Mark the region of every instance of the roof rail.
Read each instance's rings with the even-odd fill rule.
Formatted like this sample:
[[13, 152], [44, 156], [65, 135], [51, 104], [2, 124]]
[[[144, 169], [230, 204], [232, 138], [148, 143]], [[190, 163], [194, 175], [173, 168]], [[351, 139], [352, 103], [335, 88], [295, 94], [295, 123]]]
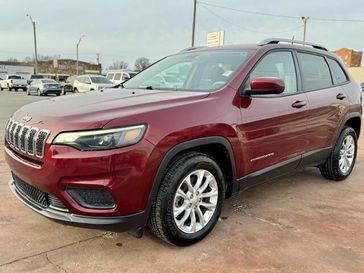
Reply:
[[257, 45], [261, 46], [271, 44], [277, 44], [283, 42], [283, 43], [298, 44], [304, 46], [311, 46], [312, 48], [328, 51], [328, 49], [322, 46], [317, 44], [309, 43], [292, 39], [273, 38], [269, 38], [262, 41]]
[[181, 53], [182, 52], [186, 52], [198, 49], [203, 48], [203, 46], [196, 46], [192, 47], [189, 47], [184, 49], [179, 52]]

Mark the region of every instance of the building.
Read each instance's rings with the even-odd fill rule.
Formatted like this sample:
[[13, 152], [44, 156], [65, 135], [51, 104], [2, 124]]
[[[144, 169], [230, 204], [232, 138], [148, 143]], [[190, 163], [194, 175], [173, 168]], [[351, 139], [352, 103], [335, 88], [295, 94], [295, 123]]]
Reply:
[[[53, 59], [55, 60], [38, 61], [38, 74], [43, 75], [48, 78], [51, 78], [62, 81], [66, 79], [69, 76], [77, 74], [76, 65], [77, 61], [72, 59]], [[2, 75], [17, 75], [21, 76], [26, 79], [29, 79], [31, 74], [34, 74], [34, 70], [33, 63], [15, 62], [0, 62], [0, 79]], [[87, 74], [101, 74], [102, 69], [101, 64], [95, 64], [82, 61], [78, 61], [78, 75]]]
[[364, 67], [349, 67], [348, 69], [355, 80], [358, 84], [364, 83]]
[[[53, 78], [57, 80], [63, 80], [69, 76], [77, 74], [76, 65], [77, 61], [72, 59], [53, 59], [55, 60], [38, 61], [38, 74], [43, 75], [49, 78]], [[79, 75], [86, 74], [101, 74], [102, 69], [101, 64], [95, 64], [82, 61], [78, 61], [78, 73]]]
[[34, 74], [34, 70], [33, 66], [28, 64], [16, 62], [14, 62], [0, 61], [0, 78], [5, 78], [6, 75], [17, 75], [22, 77], [26, 79], [29, 79], [31, 74]]
[[341, 59], [345, 64], [348, 67], [359, 67], [361, 66], [362, 52], [363, 51], [356, 51], [352, 49], [344, 48], [334, 51]]

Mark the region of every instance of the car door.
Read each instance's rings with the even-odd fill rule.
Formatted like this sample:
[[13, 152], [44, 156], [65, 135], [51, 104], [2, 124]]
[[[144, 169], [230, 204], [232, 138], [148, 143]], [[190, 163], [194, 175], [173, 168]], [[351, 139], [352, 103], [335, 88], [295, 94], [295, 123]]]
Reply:
[[302, 51], [297, 53], [297, 57], [302, 75], [302, 86], [307, 95], [310, 106], [310, 110], [308, 114], [308, 125], [309, 143], [308, 150], [313, 151], [322, 152], [322, 157], [326, 158], [328, 154], [325, 151], [329, 152], [335, 138], [338, 133], [338, 126], [341, 122], [345, 112], [348, 110], [350, 102], [347, 97], [344, 87], [348, 80], [347, 76], [337, 61], [331, 58], [320, 55]]
[[29, 86], [28, 91], [28, 93], [32, 94], [34, 92], [34, 88], [36, 80], [32, 80], [32, 81]]
[[298, 166], [302, 154], [306, 152], [307, 148], [307, 116], [308, 107], [307, 98], [304, 93], [299, 92], [300, 87], [300, 83], [293, 51], [287, 50], [274, 50], [264, 55], [250, 73], [245, 81], [244, 88], [249, 89], [250, 85], [250, 81], [259, 77], [274, 77], [282, 79], [285, 84], [285, 89], [282, 94], [270, 95], [257, 95], [241, 98], [241, 107], [242, 123], [239, 127], [242, 141], [241, 146], [243, 153], [244, 162], [242, 162], [245, 175], [249, 175], [263, 169], [268, 170], [283, 168], [287, 171]]

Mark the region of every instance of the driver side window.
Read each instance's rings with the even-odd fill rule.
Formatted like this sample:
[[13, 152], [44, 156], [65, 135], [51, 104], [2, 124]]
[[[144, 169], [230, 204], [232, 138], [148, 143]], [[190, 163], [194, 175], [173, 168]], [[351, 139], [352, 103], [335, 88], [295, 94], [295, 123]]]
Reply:
[[279, 78], [284, 81], [285, 85], [285, 89], [283, 94], [288, 94], [297, 92], [297, 79], [295, 67], [293, 59], [292, 53], [288, 51], [280, 51], [276, 52], [270, 53], [264, 57], [257, 65], [250, 74], [248, 83], [256, 78], [261, 77], [274, 77]]

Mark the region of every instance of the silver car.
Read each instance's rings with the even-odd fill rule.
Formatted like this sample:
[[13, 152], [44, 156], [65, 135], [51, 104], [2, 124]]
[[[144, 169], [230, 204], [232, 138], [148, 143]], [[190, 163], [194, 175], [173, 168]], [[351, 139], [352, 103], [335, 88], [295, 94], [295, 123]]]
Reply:
[[32, 81], [27, 90], [27, 94], [30, 95], [35, 94], [39, 96], [42, 96], [50, 94], [54, 94], [58, 96], [60, 96], [62, 91], [61, 89], [61, 85], [57, 82], [55, 80], [49, 79], [37, 79]]

